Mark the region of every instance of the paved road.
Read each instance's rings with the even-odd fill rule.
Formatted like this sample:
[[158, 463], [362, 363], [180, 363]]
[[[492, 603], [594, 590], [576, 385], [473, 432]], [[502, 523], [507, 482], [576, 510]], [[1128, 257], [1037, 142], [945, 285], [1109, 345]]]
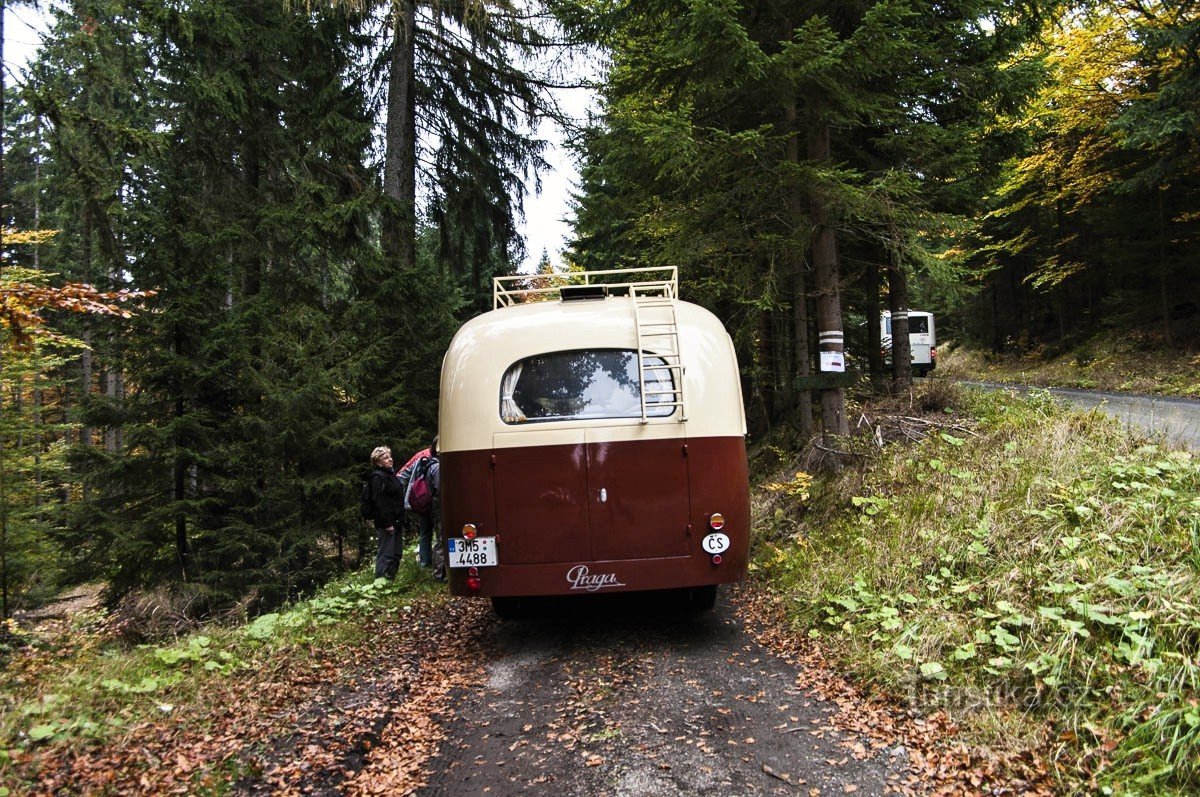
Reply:
[[1137, 394], [1056, 388], [1042, 388], [1003, 383], [965, 381], [961, 384], [990, 388], [1012, 389], [1020, 392], [1045, 391], [1066, 403], [1086, 409], [1096, 408], [1118, 419], [1127, 427], [1161, 438], [1170, 446], [1200, 451], [1200, 401], [1188, 399]]

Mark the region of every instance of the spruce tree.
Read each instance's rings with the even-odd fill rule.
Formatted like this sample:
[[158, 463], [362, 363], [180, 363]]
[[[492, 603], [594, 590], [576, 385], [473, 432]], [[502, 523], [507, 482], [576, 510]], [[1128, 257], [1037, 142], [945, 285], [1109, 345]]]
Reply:
[[[607, 260], [675, 261], [733, 325], [755, 385], [751, 392], [764, 423], [788, 409], [792, 364], [816, 353], [804, 352], [808, 318], [830, 343], [844, 333], [842, 294], [845, 268], [839, 248], [893, 249], [897, 264], [911, 269], [911, 246], [925, 231], [944, 226], [941, 180], [951, 177], [948, 153], [968, 142], [1013, 89], [1008, 75], [996, 75], [998, 65], [1037, 27], [1004, 4], [826, 3], [618, 3], [597, 38], [613, 52], [603, 127], [586, 139], [585, 191], [579, 201], [578, 250], [604, 245]], [[822, 399], [823, 429], [835, 433], [846, 430], [839, 390], [826, 389]]]
[[[456, 0], [452, 2], [404, 1], [382, 5], [389, 39], [385, 54], [387, 84], [383, 183], [382, 252], [394, 267], [408, 274], [417, 267], [419, 233], [428, 222], [438, 231], [435, 255], [440, 266], [455, 276], [470, 296], [476, 310], [484, 309], [492, 274], [512, 272], [523, 253], [517, 225], [522, 213], [526, 181], [546, 166], [540, 155], [546, 143], [532, 137], [538, 116], [554, 105], [530, 70], [534, 51], [552, 44], [538, 28], [538, 18], [508, 0]], [[366, 4], [351, 2], [334, 5], [362, 6]]]
[[[359, 302], [383, 311], [373, 290], [360, 290], [379, 258], [367, 240], [375, 194], [367, 163], [372, 119], [353, 60], [363, 44], [357, 26], [342, 19], [308, 19], [273, 3], [196, 2], [182, 9], [113, 3], [91, 9], [95, 35], [131, 31], [115, 48], [77, 47], [78, 22], [68, 17], [57, 28], [30, 89], [54, 132], [53, 164], [71, 179], [60, 213], [69, 221], [90, 203], [106, 213], [91, 215], [91, 228], [69, 227], [56, 258], [75, 269], [96, 261], [88, 253], [105, 228], [95, 220], [121, 217], [117, 277], [156, 292], [117, 348], [96, 351], [128, 380], [129, 390], [107, 397], [88, 389], [84, 419], [92, 428], [120, 430], [120, 446], [84, 440], [76, 453], [89, 498], [77, 507], [73, 541], [97, 563], [109, 567], [115, 592], [165, 581], [191, 581], [209, 606], [253, 597], [268, 606], [321, 580], [330, 567], [324, 542], [349, 528], [357, 460], [385, 423], [379, 418], [357, 420], [357, 401], [378, 387], [365, 381], [364, 351], [380, 324], [364, 324]], [[116, 91], [95, 99], [70, 88], [72, 75], [83, 68], [132, 82], [137, 116], [120, 118]], [[132, 153], [103, 149], [106, 120], [115, 118]], [[127, 162], [117, 183], [99, 183], [106, 156]], [[403, 420], [407, 401], [389, 384], [393, 400], [386, 421]], [[80, 140], [96, 145], [95, 157], [82, 158]]]
[[1050, 79], [1028, 108], [1013, 114], [1010, 124], [1025, 133], [1003, 173], [1005, 179], [991, 199], [969, 259], [983, 277], [984, 288], [975, 303], [965, 306], [966, 329], [978, 340], [997, 348], [1032, 348], [1048, 343], [1078, 344], [1093, 330], [1111, 325], [1146, 329], [1167, 345], [1185, 342], [1191, 331], [1187, 317], [1200, 302], [1188, 259], [1200, 232], [1197, 209], [1200, 192], [1200, 161], [1196, 157], [1195, 41], [1196, 23], [1177, 4], [1164, 4], [1154, 13], [1139, 7], [1097, 8], [1085, 15], [1070, 16], [1053, 32], [1046, 61]]

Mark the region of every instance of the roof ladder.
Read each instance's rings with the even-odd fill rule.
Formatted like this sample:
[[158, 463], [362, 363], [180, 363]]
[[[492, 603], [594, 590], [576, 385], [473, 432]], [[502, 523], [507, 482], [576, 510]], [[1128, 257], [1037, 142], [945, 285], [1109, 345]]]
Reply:
[[[643, 424], [648, 422], [647, 408], [655, 409], [673, 407], [679, 408], [678, 421], [687, 421], [683, 392], [683, 368], [674, 299], [672, 293], [659, 286], [630, 286], [630, 292], [633, 302], [637, 341], [641, 420]], [[662, 378], [669, 375], [669, 380]]]

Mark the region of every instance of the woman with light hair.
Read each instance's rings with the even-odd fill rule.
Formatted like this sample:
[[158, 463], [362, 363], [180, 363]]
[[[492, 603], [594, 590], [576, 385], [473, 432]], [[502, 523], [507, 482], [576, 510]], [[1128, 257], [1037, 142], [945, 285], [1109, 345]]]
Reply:
[[372, 519], [379, 538], [375, 566], [375, 577], [393, 579], [397, 573], [402, 552], [402, 535], [404, 512], [404, 486], [396, 475], [390, 448], [378, 445], [372, 452], [370, 457], [373, 468], [368, 480], [372, 509]]

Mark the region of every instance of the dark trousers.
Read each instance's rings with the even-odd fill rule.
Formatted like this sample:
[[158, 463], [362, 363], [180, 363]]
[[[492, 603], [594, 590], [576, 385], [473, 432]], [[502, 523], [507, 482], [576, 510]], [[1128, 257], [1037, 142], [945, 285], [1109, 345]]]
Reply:
[[417, 524], [418, 546], [418, 563], [423, 567], [432, 567], [432, 537], [434, 521], [432, 512], [420, 513], [413, 511]]
[[[417, 525], [418, 547], [418, 562], [423, 567], [433, 567], [435, 576], [440, 578], [444, 575], [445, 565], [444, 544], [436, 509], [424, 514], [410, 512], [415, 518]], [[437, 526], [437, 544], [434, 546], [434, 534], [435, 526]]]
[[403, 523], [397, 523], [393, 531], [389, 532], [383, 529], [377, 529], [378, 538], [378, 545], [375, 566], [375, 578], [381, 578], [393, 579], [397, 574], [402, 553], [403, 537]]

